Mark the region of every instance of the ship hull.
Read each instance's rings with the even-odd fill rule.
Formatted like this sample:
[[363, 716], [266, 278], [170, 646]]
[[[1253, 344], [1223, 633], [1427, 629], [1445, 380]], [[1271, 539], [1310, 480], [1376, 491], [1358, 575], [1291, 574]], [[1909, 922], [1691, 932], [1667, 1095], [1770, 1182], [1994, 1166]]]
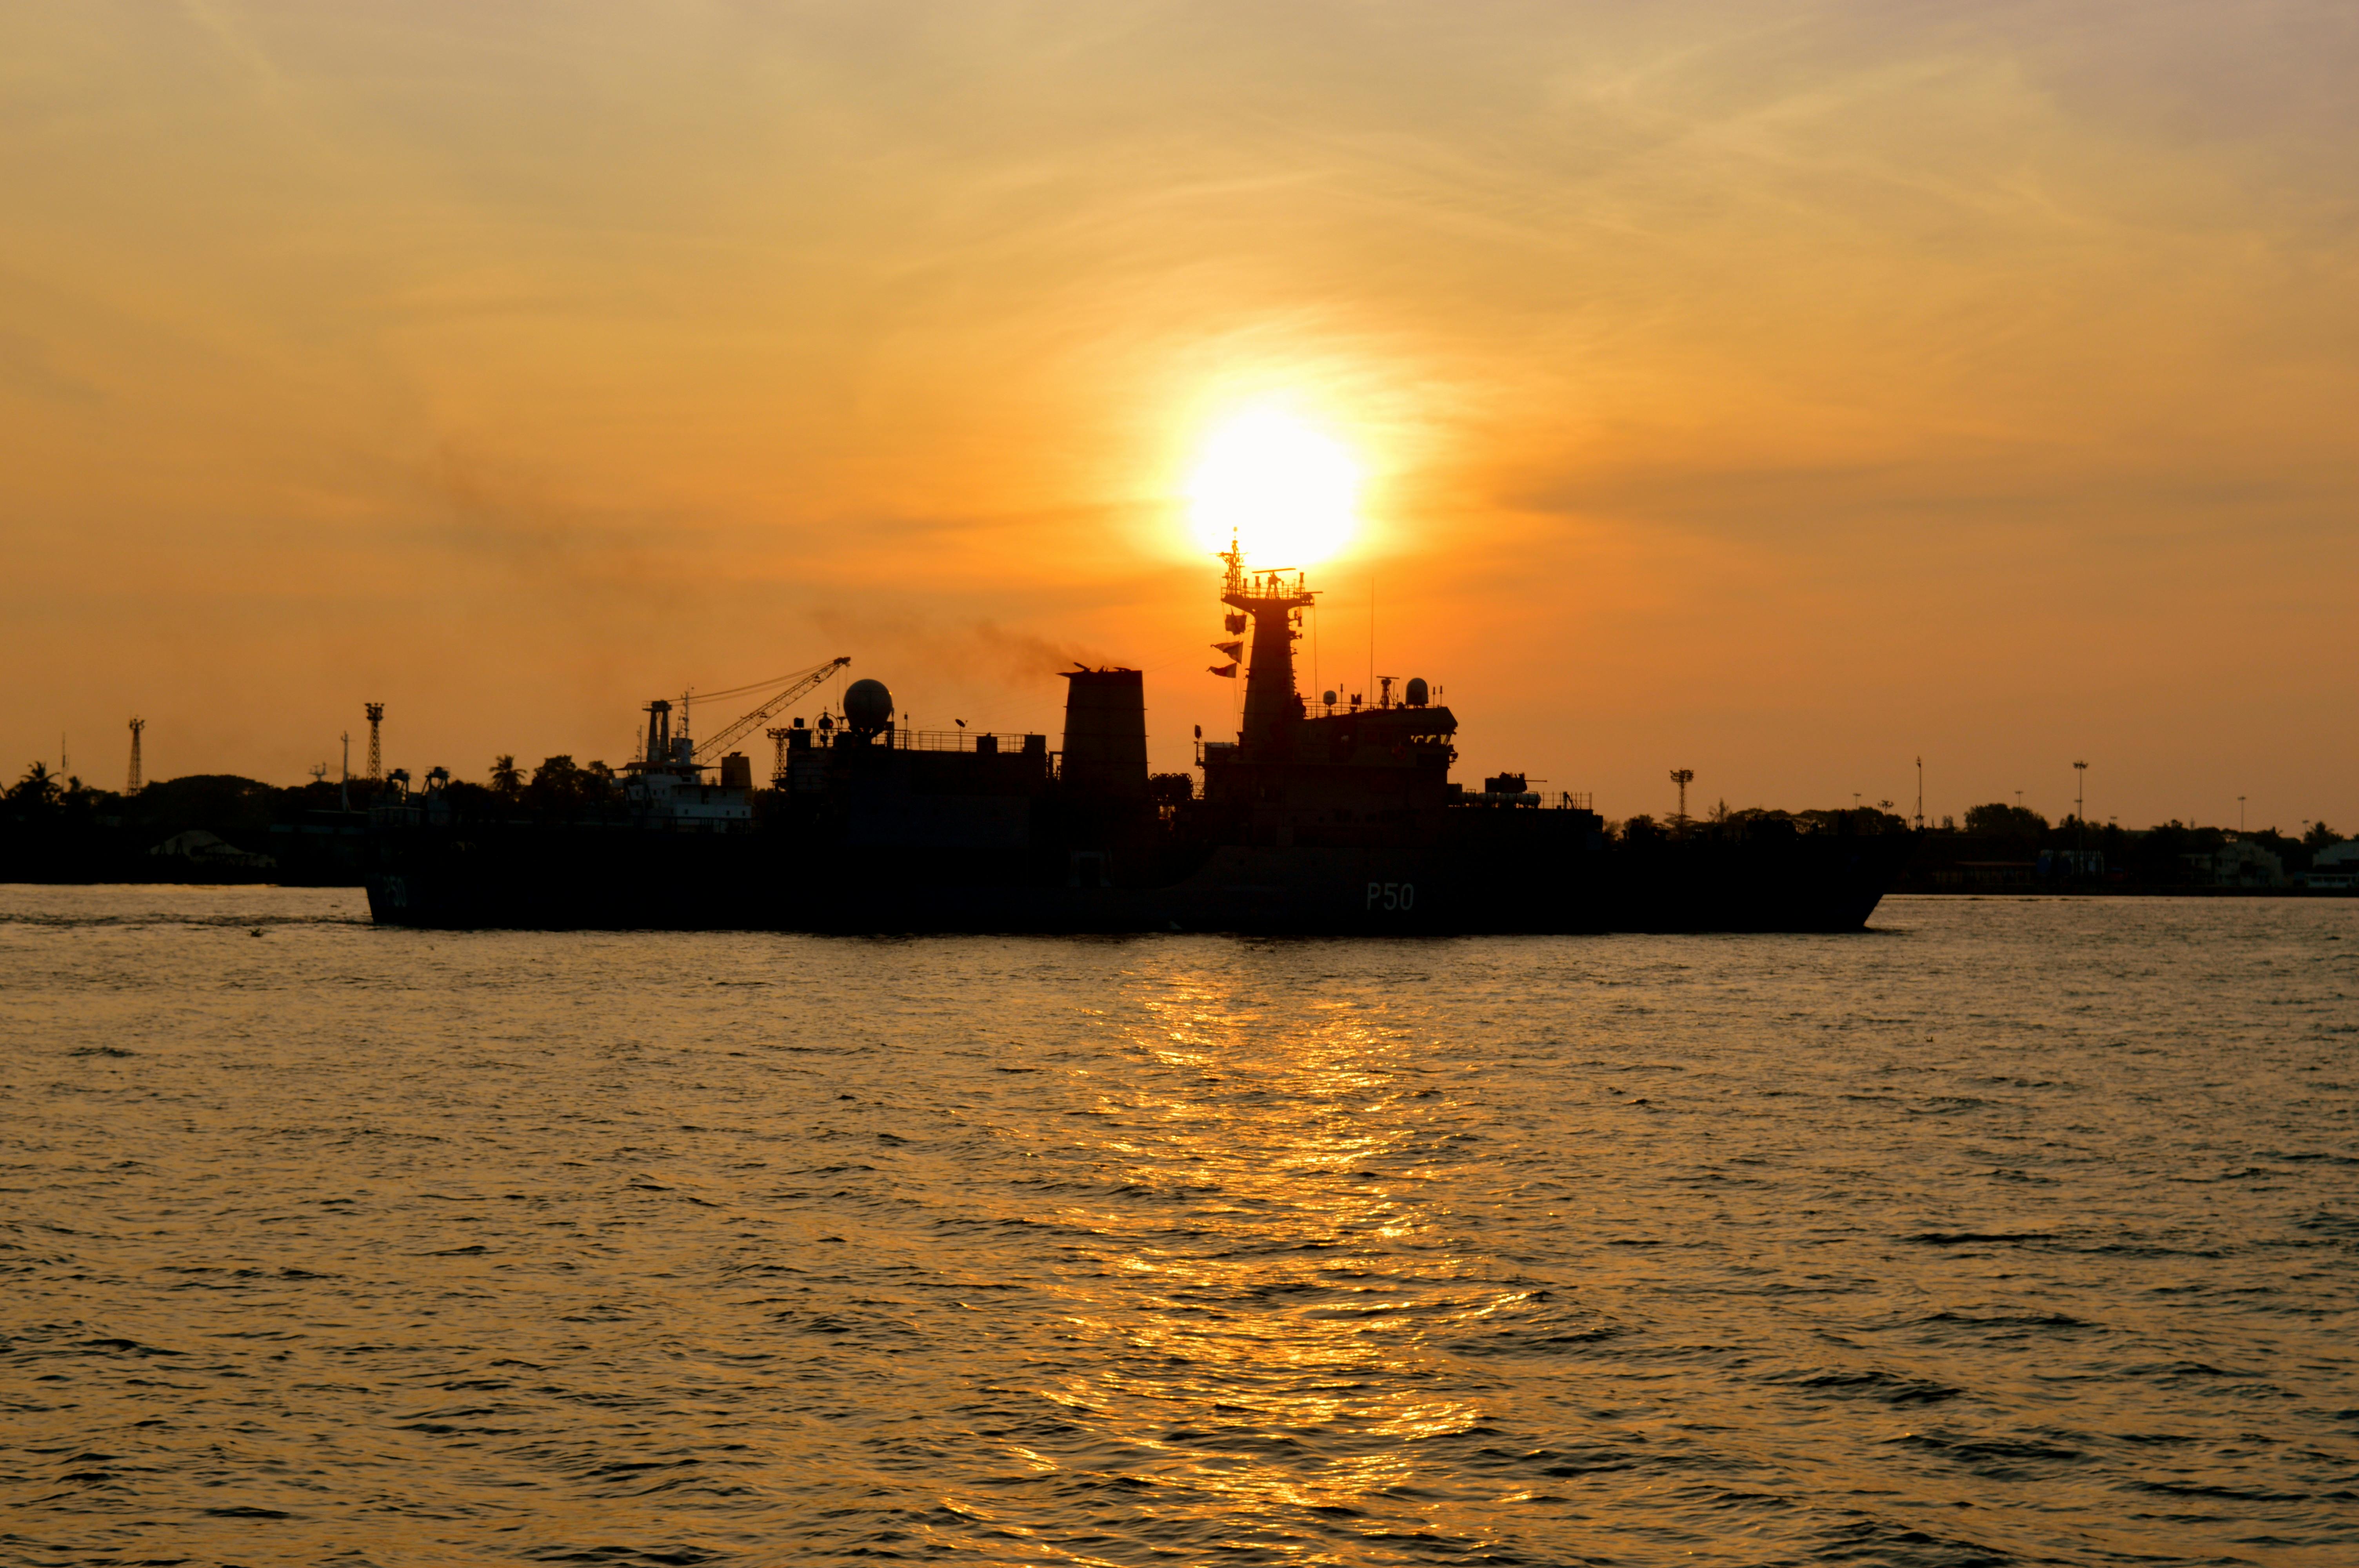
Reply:
[[365, 882], [373, 916], [382, 925], [455, 928], [621, 929], [759, 929], [849, 933], [1054, 933], [1223, 932], [1332, 935], [1597, 933], [1617, 931], [1859, 931], [1900, 873], [1912, 840], [1905, 836], [1808, 836], [1765, 843], [1678, 842], [1556, 848], [1217, 846], [1184, 874], [1143, 886], [1081, 885], [1088, 874], [1050, 881], [1018, 866], [970, 865], [958, 877], [929, 876], [921, 865], [860, 863], [765, 842], [765, 835], [694, 836], [527, 828], [463, 841], [429, 831], [385, 836]]

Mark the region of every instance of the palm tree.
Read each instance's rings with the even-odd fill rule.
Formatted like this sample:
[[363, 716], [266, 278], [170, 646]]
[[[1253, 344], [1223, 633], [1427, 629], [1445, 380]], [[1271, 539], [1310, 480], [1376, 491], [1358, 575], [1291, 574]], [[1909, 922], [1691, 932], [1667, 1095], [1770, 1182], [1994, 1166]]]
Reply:
[[516, 766], [513, 754], [501, 754], [496, 756], [491, 774], [491, 784], [494, 791], [503, 795], [512, 796], [520, 793], [523, 784], [523, 774]]
[[5, 791], [5, 801], [22, 810], [42, 810], [54, 806], [59, 801], [60, 791], [58, 780], [46, 767], [45, 762], [36, 761], [19, 782]]

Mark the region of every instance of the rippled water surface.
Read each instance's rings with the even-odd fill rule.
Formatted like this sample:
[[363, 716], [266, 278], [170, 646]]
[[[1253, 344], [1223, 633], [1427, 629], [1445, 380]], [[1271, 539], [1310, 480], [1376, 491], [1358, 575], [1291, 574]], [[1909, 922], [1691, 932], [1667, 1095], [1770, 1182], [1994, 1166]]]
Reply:
[[1212, 938], [849, 940], [757, 935], [460, 935], [375, 930], [349, 891], [0, 888], [0, 1561], [30, 1563], [803, 1563], [867, 1560], [1093, 1563], [2359, 1563], [2359, 902], [1888, 902], [1864, 936], [1278, 942]]

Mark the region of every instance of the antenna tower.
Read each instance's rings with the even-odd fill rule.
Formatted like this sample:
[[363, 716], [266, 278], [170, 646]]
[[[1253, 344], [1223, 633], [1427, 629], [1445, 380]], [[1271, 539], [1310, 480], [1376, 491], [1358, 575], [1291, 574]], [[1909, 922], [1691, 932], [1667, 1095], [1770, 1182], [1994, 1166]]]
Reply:
[[384, 702], [365, 702], [364, 709], [369, 724], [369, 735], [367, 759], [367, 777], [372, 784], [382, 784], [384, 775], [382, 762], [380, 728], [385, 708]]
[[131, 741], [126, 795], [136, 795], [143, 788], [141, 737], [145, 723], [144, 718], [133, 717], [128, 721]]

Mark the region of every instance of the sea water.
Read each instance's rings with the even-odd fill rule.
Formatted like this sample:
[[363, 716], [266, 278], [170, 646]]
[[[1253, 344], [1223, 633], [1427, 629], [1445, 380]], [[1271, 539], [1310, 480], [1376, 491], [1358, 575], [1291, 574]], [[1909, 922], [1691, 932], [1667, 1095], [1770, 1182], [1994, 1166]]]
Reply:
[[2359, 1537], [2359, 901], [1892, 899], [1861, 935], [1417, 940], [824, 938], [783, 935], [432, 933], [374, 928], [350, 890], [0, 888], [0, 1559], [14, 1563], [1894, 1563], [2354, 1564]]

